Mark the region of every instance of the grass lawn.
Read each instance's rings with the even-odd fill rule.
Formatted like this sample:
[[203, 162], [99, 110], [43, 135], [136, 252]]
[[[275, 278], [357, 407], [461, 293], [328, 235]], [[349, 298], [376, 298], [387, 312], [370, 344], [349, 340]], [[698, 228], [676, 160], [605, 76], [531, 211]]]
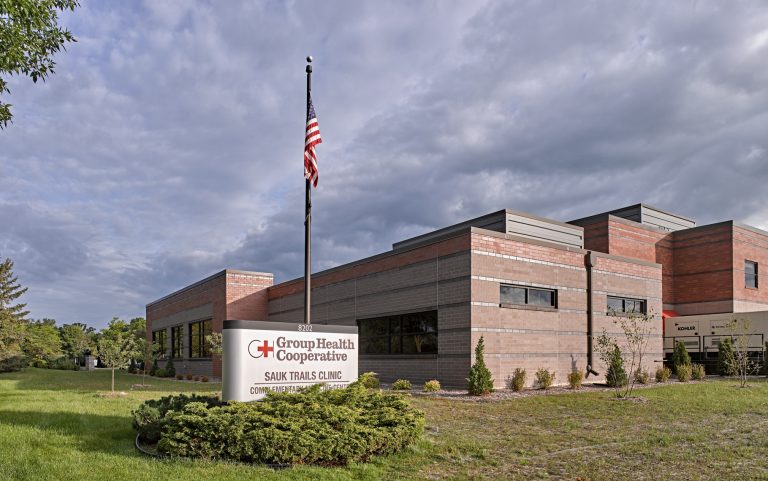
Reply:
[[144, 400], [176, 392], [218, 391], [220, 385], [151, 379], [152, 390], [130, 392], [130, 385], [139, 382], [141, 377], [120, 373], [116, 376], [118, 390], [129, 391], [125, 398], [100, 398], [97, 393], [109, 388], [109, 371], [75, 372], [29, 369], [23, 372], [0, 374], [0, 480], [257, 480], [445, 479], [552, 479], [617, 480], [706, 479], [717, 480], [768, 479], [768, 381], [753, 382], [751, 388], [740, 390], [732, 379], [685, 385], [675, 384], [641, 390], [639, 401], [616, 401], [604, 392], [547, 395], [493, 402], [414, 397], [413, 402], [427, 413], [428, 428], [423, 440], [406, 453], [377, 459], [369, 464], [333, 469], [300, 467], [280, 470], [216, 462], [150, 459], [136, 452], [129, 413]]

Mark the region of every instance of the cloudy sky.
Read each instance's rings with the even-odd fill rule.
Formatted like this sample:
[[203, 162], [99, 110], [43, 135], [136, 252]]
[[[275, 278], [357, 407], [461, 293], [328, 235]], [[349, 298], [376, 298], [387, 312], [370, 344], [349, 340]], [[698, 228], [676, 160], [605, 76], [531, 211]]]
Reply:
[[111, 316], [141, 316], [148, 302], [224, 268], [275, 272], [277, 282], [303, 274], [303, 198], [304, 56], [314, 55], [313, 97], [325, 143], [318, 147], [321, 183], [314, 193], [313, 264], [315, 271], [386, 250], [395, 241], [507, 206], [564, 221], [642, 201], [692, 217], [702, 224], [735, 218], [768, 229], [768, 7], [762, 2], [524, 2], [450, 2], [116, 1], [83, 0], [82, 8], [62, 19], [79, 41], [57, 57], [57, 73], [41, 86], [21, 77], [10, 81], [14, 123], [0, 133], [0, 257], [12, 257], [33, 317], [85, 322], [101, 328]]

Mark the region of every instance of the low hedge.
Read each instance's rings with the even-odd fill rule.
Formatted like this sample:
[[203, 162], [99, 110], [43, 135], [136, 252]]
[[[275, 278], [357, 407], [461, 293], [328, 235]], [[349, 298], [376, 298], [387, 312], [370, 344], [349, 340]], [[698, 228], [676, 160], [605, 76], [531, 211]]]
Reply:
[[290, 464], [344, 465], [350, 462], [366, 461], [373, 456], [398, 452], [417, 440], [423, 431], [425, 421], [423, 412], [413, 409], [401, 395], [367, 390], [360, 384], [343, 389], [323, 391], [319, 385], [294, 393], [270, 393], [262, 401], [247, 403], [236, 402], [224, 403], [206, 396], [172, 396], [156, 401], [149, 401], [134, 412], [134, 426], [145, 441], [157, 440], [158, 451], [173, 456], [232, 460], [251, 463]]

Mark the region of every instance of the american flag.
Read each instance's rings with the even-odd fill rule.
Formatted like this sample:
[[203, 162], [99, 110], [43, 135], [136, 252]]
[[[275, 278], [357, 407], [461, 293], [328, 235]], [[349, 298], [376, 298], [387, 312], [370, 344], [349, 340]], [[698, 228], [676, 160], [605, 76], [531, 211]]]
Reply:
[[308, 105], [306, 129], [304, 157], [304, 175], [306, 179], [312, 182], [313, 186], [317, 188], [318, 178], [318, 171], [317, 158], [315, 150], [316, 145], [322, 143], [322, 140], [316, 114], [310, 96]]

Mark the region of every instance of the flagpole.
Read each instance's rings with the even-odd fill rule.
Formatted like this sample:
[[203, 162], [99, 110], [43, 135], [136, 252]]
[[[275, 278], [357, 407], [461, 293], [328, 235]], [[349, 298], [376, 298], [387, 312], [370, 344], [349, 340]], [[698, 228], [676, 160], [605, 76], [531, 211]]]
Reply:
[[[311, 249], [311, 181], [306, 178], [305, 185], [305, 255], [304, 278], [304, 324], [311, 324]], [[308, 63], [306, 67], [307, 81], [306, 101], [307, 103], [306, 110], [308, 119], [310, 104], [312, 64], [312, 57], [309, 55], [306, 59]]]

